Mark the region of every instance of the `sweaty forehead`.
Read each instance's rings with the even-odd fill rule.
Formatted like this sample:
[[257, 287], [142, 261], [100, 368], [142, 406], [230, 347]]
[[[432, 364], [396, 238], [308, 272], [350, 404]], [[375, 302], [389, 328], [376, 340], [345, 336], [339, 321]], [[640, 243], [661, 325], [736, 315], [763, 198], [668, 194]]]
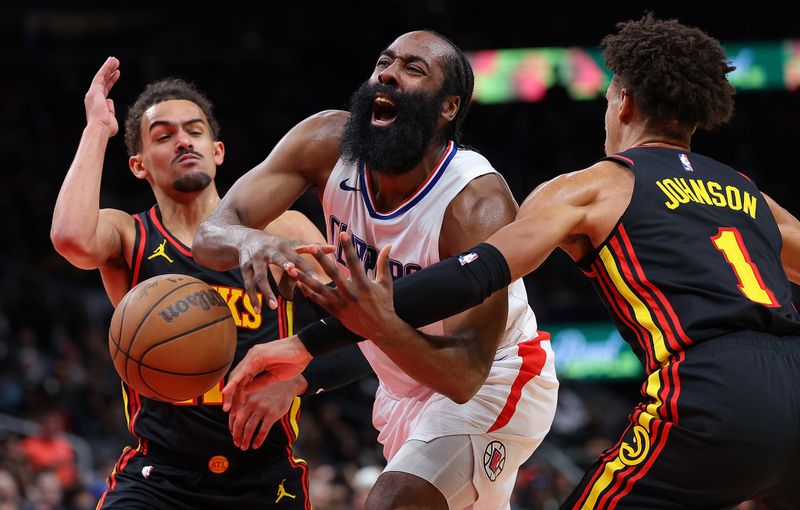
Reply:
[[410, 55], [420, 57], [432, 64], [440, 59], [453, 53], [453, 48], [445, 41], [431, 33], [420, 31], [405, 34], [397, 38], [387, 49], [399, 56]]

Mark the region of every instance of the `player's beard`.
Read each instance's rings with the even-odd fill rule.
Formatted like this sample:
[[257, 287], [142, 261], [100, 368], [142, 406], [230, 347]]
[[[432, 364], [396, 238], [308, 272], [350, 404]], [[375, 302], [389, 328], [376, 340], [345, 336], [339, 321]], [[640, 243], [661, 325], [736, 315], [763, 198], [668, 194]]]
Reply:
[[185, 193], [198, 192], [202, 191], [208, 187], [211, 183], [212, 179], [210, 175], [201, 171], [183, 175], [175, 180], [173, 183], [173, 187], [176, 191]]
[[[432, 95], [421, 92], [404, 94], [387, 85], [365, 82], [351, 96], [349, 109], [351, 116], [345, 127], [339, 148], [340, 156], [347, 162], [364, 164], [372, 170], [391, 175], [398, 175], [409, 171], [421, 162], [433, 138], [436, 134], [437, 122], [445, 95], [443, 89]], [[377, 127], [371, 124], [374, 100], [377, 93], [382, 93], [394, 102], [396, 109], [396, 118], [389, 126]]]

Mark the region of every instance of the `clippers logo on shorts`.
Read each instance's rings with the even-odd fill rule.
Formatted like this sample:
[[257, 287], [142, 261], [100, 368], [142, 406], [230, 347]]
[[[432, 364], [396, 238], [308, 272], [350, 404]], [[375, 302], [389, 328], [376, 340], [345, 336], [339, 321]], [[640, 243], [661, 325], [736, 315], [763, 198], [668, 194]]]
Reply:
[[493, 441], [487, 445], [484, 454], [484, 469], [490, 481], [494, 482], [503, 470], [506, 458], [506, 449], [503, 443], [499, 441]]
[[208, 467], [211, 472], [215, 474], [219, 474], [223, 473], [228, 470], [229, 464], [228, 459], [221, 455], [216, 455], [211, 458], [208, 463]]
[[619, 458], [622, 463], [628, 466], [636, 465], [640, 463], [646, 458], [650, 448], [650, 441], [647, 430], [642, 426], [637, 424], [632, 428], [633, 440], [633, 446], [627, 442], [623, 442], [620, 448]]

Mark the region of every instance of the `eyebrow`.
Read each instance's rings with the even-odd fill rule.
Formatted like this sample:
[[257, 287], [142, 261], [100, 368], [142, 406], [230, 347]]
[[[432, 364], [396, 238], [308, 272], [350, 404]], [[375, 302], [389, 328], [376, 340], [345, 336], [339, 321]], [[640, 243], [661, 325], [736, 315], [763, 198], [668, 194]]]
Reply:
[[[156, 120], [151, 123], [147, 132], [151, 132], [155, 128], [162, 125], [171, 126], [176, 125], [177, 123], [165, 120]], [[203, 118], [194, 118], [181, 123], [180, 124], [185, 126], [196, 123], [203, 123]]]

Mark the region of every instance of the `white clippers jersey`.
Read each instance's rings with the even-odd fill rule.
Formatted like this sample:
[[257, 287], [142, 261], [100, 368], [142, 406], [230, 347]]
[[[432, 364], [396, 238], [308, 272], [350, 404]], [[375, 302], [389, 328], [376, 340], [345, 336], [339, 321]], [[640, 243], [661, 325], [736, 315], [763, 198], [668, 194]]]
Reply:
[[[485, 158], [476, 152], [458, 149], [451, 141], [444, 155], [434, 170], [418, 190], [392, 211], [377, 211], [371, 194], [368, 174], [355, 165], [339, 160], [330, 174], [323, 195], [323, 203], [328, 240], [338, 248], [332, 255], [343, 272], [348, 274], [339, 242], [339, 233], [344, 230], [349, 233], [370, 277], [374, 278], [378, 251], [386, 245], [391, 243], [390, 268], [395, 279], [440, 261], [439, 240], [444, 213], [451, 201], [472, 180], [483, 175], [496, 172]], [[419, 404], [436, 397], [444, 398], [405, 374], [371, 341], [359, 344], [380, 380], [373, 416], [375, 425], [381, 433], [379, 440], [388, 448], [389, 458], [396, 448], [386, 443], [402, 443], [413, 432], [415, 419], [424, 411], [423, 406], [413, 405], [403, 409], [402, 420], [409, 424], [401, 430], [385, 431], [390, 416], [381, 416], [381, 397], [396, 401], [408, 398]], [[522, 281], [518, 280], [509, 287], [508, 316], [506, 330], [498, 349], [498, 357], [509, 348], [537, 337], [536, 319], [527, 302], [527, 295]], [[460, 433], [484, 433], [497, 417], [493, 409], [483, 409], [484, 418], [471, 422], [474, 427], [467, 427]], [[422, 328], [427, 334], [443, 335], [442, 321]], [[396, 424], [388, 423], [390, 429]]]

